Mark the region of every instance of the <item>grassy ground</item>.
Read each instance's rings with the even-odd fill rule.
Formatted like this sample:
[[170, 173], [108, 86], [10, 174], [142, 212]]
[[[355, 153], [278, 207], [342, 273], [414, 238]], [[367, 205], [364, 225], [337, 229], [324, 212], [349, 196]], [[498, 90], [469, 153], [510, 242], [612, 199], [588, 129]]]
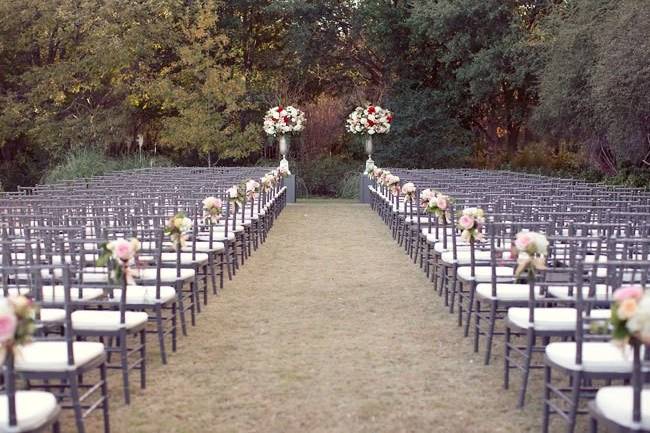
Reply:
[[[472, 353], [470, 341], [464, 339], [427, 280], [395, 244], [383, 224], [366, 206], [342, 201], [307, 201], [288, 207], [278, 221], [266, 243], [235, 278], [198, 318], [198, 324], [183, 340], [167, 366], [161, 366], [152, 349], [147, 390], [134, 389], [133, 402], [129, 408], [122, 403], [117, 372], [112, 374], [112, 432], [117, 433], [282, 432], [539, 432], [541, 418], [539, 372], [535, 370], [530, 402], [523, 411], [515, 409], [518, 379], [509, 392], [502, 389], [501, 347], [496, 347], [497, 357], [492, 365], [483, 367], [481, 356]], [[101, 432], [99, 419], [95, 415], [89, 419], [90, 432]], [[67, 419], [63, 431], [75, 431]]]

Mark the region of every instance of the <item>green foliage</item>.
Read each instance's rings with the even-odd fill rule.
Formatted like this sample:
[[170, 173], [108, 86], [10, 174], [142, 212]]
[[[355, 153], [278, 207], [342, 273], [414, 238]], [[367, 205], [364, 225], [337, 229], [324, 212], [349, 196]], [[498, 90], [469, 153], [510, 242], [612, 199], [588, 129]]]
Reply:
[[94, 147], [82, 147], [67, 154], [63, 162], [51, 169], [44, 177], [43, 182], [50, 183], [78, 178], [89, 178], [93, 176], [101, 175], [112, 171], [125, 170], [148, 167], [167, 166], [171, 165], [170, 161], [161, 157], [152, 157], [144, 154], [142, 160], [137, 156], [133, 156], [118, 158], [110, 158], [105, 155], [102, 150]]
[[293, 173], [304, 182], [308, 195], [313, 196], [332, 196], [348, 198], [353, 195], [351, 191], [352, 178], [356, 177], [358, 182], [358, 177], [363, 168], [363, 164], [359, 162], [343, 157], [322, 157], [317, 159], [295, 163], [291, 169]]

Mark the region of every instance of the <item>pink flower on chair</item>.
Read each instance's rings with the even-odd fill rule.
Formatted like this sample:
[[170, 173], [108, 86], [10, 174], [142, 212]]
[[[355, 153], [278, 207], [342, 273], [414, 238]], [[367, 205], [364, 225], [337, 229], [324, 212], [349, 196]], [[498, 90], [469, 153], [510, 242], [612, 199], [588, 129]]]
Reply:
[[13, 309], [8, 300], [3, 298], [0, 302], [1, 302], [0, 311], [0, 344], [3, 344], [12, 340], [13, 340], [15, 333], [17, 325], [17, 318], [15, 313]]
[[458, 222], [461, 227], [462, 228], [468, 230], [474, 227], [475, 223], [475, 219], [472, 216], [468, 215], [463, 215], [459, 218]]
[[639, 300], [643, 295], [643, 288], [636, 286], [624, 286], [615, 291], [613, 295], [614, 301], [621, 302], [627, 299], [634, 299]]
[[134, 249], [132, 243], [124, 239], [118, 239], [115, 243], [113, 252], [117, 258], [125, 262], [129, 260], [133, 257], [134, 253]]
[[439, 195], [436, 199], [436, 203], [438, 208], [443, 211], [447, 210], [448, 206], [448, 201], [447, 197], [443, 195]]

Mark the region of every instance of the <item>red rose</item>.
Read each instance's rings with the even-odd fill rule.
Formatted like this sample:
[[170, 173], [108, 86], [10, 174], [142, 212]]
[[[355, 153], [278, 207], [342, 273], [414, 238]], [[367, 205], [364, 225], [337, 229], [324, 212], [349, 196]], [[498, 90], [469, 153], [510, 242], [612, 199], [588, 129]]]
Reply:
[[374, 126], [375, 122], [371, 120], [368, 120], [368, 126], [370, 127]]
[[277, 107], [278, 112], [284, 111], [283, 110], [283, 106], [281, 105]]
[[284, 119], [283, 118], [285, 124], [289, 124], [290, 119], [289, 118], [288, 116], [285, 116]]
[[367, 110], [369, 114], [371, 114], [375, 113], [375, 107], [371, 105], [370, 105]]
[[387, 118], [388, 123], [390, 124], [392, 121], [393, 120], [393, 116], [392, 115], [388, 115]]

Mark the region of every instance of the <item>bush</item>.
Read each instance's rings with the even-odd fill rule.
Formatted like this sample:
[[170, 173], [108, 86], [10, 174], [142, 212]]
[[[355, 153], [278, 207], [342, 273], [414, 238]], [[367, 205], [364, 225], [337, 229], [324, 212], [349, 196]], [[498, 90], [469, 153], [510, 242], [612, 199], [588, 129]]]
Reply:
[[[318, 196], [341, 197], [350, 198], [354, 197], [354, 190], [357, 186], [352, 179], [358, 179], [358, 175], [362, 172], [363, 168], [362, 162], [339, 156], [340, 157], [323, 157], [318, 159], [306, 161], [301, 161], [294, 163], [292, 170], [297, 177], [301, 179], [309, 196]], [[299, 188], [298, 193], [305, 194]], [[300, 195], [302, 198], [306, 195]]]
[[105, 155], [101, 150], [91, 147], [80, 147], [67, 154], [63, 162], [55, 166], [48, 171], [42, 180], [46, 183], [50, 183], [79, 178], [88, 178], [104, 174], [112, 171], [121, 170], [125, 170], [148, 167], [170, 166], [171, 162], [165, 158], [154, 156], [143, 156], [142, 162], [138, 156], [131, 155], [126, 157], [116, 158], [112, 158]]

